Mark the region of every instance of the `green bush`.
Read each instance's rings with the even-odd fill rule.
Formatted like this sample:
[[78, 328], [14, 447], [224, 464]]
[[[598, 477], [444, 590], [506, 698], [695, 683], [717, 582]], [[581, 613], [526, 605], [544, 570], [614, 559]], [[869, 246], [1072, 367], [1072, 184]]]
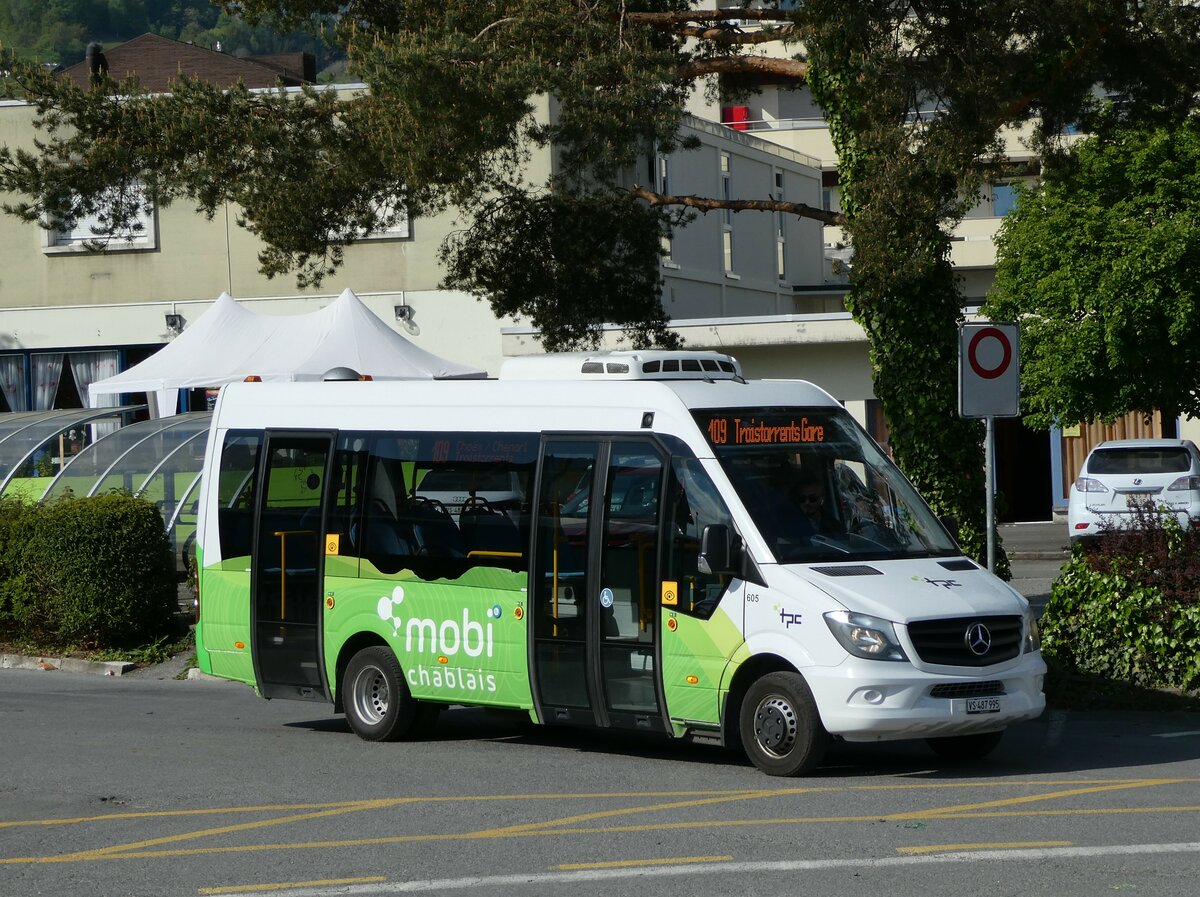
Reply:
[[176, 594], [176, 576], [162, 517], [153, 503], [116, 494], [80, 499], [69, 499], [17, 513], [6, 504], [0, 510], [0, 632], [42, 645], [73, 645], [83, 648], [128, 648], [152, 643], [172, 633]]
[[1061, 663], [1066, 669], [1143, 687], [1188, 690], [1200, 688], [1200, 528], [1181, 529], [1174, 519], [1146, 514], [1135, 529], [1105, 531], [1095, 542], [1079, 546], [1053, 585], [1050, 600], [1040, 623], [1044, 655]]
[[6, 620], [12, 619], [14, 598], [19, 592], [16, 582], [21, 570], [21, 555], [29, 540], [36, 508], [17, 499], [0, 497], [0, 632], [4, 629]]

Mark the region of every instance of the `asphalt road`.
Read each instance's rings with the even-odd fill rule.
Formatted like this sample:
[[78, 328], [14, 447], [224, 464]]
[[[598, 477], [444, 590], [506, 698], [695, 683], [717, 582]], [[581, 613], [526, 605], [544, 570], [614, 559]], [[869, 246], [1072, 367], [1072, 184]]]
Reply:
[[301, 895], [430, 893], [507, 895], [718, 894], [1052, 895], [1065, 897], [1122, 891], [1193, 897], [1200, 868], [1200, 719], [1189, 716], [1055, 713], [1011, 729], [993, 758], [974, 765], [944, 768], [922, 743], [838, 747], [813, 777], [791, 780], [767, 778], [737, 756], [711, 748], [571, 730], [529, 729], [475, 710], [450, 710], [430, 740], [393, 744], [362, 743], [324, 705], [263, 701], [233, 683], [0, 670], [0, 895]]

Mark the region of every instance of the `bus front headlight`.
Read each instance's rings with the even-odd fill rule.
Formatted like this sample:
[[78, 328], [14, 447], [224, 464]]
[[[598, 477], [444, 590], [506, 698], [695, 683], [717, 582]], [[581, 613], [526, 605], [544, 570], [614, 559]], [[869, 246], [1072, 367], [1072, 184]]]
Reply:
[[836, 639], [850, 654], [867, 659], [893, 661], [906, 661], [907, 657], [899, 642], [892, 622], [871, 616], [844, 611], [837, 611], [824, 614], [825, 622]]
[[1025, 653], [1032, 653], [1040, 649], [1040, 635], [1036, 615], [1031, 607], [1025, 610]]

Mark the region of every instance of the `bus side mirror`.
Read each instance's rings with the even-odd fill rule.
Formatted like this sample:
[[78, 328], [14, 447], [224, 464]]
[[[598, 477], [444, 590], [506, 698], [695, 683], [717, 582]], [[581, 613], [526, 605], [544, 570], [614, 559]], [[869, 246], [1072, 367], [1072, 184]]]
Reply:
[[732, 537], [728, 526], [724, 524], [710, 524], [703, 527], [698, 562], [698, 570], [707, 575], [737, 573], [732, 561]]

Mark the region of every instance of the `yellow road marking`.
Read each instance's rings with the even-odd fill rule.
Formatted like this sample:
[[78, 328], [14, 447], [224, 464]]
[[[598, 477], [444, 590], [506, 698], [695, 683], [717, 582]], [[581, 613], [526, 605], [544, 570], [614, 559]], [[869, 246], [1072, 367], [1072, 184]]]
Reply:
[[398, 800], [390, 799], [358, 802], [354, 805], [251, 822], [217, 827], [191, 832], [106, 847], [88, 851], [83, 851], [66, 856], [82, 859], [102, 858], [107, 855], [122, 853], [180, 841], [276, 826], [301, 821], [324, 818], [372, 809], [378, 809], [394, 806]]
[[566, 871], [573, 871], [591, 869], [603, 869], [630, 868], [679, 864], [702, 863], [727, 862], [732, 860], [733, 856], [700, 856], [696, 857], [661, 858], [653, 859], [582, 863], [560, 864], [553, 868]]
[[688, 808], [740, 800], [774, 796], [776, 791], [759, 791], [690, 801], [676, 802], [607, 810], [550, 820], [476, 832], [472, 833], [473, 838], [490, 835], [500, 836], [512, 834], [531, 833], [541, 829], [569, 824], [638, 813], [647, 813], [667, 810]]
[[1059, 847], [1068, 847], [1073, 846], [1073, 842], [1067, 841], [1045, 841], [1041, 842], [1006, 842], [963, 844], [932, 845], [897, 848], [897, 853], [904, 855], [914, 855], [975, 850], [1021, 849], [1026, 848]]
[[[164, 811], [143, 811], [103, 814], [88, 816], [31, 820], [22, 820], [0, 821], [0, 828], [7, 828], [27, 826], [73, 825], [93, 822], [106, 822], [118, 820], [180, 817], [217, 814], [291, 811], [305, 809], [319, 809], [352, 806], [359, 801], [342, 801], [325, 803], [213, 808], [205, 808]], [[411, 798], [406, 800], [416, 801], [420, 799]]]
[[[103, 859], [144, 858], [308, 848], [316, 848], [586, 834], [658, 832], [696, 828], [860, 822], [927, 818], [952, 819], [1198, 812], [1200, 806], [1003, 810], [997, 808], [1087, 794], [1200, 781], [1196, 779], [1173, 778], [1137, 780], [1091, 780], [1071, 782], [962, 782], [809, 787], [763, 790], [667, 792], [400, 797], [348, 802], [113, 814], [69, 820], [36, 820], [6, 825], [62, 824], [66, 822], [229, 813], [310, 810], [314, 811], [218, 827], [55, 856], [0, 858], [1, 865], [74, 862]], [[695, 797], [700, 799], [612, 809], [545, 821], [470, 832], [407, 835], [337, 841], [163, 849], [149, 849], [179, 842], [346, 814], [411, 804], [511, 800], [613, 799], [635, 797]], [[639, 813], [646, 813], [756, 798], [861, 791], [997, 787], [1026, 787], [1071, 784], [1072, 788], [1047, 793], [896, 814], [694, 821], [615, 826], [580, 826], [576, 823]]]
[[890, 820], [938, 817], [949, 814], [1029, 803], [1046, 801], [1089, 794], [1110, 792], [1135, 788], [1151, 787], [1179, 783], [1178, 779], [1153, 779], [1133, 782], [1124, 782], [1099, 786], [1063, 790], [1041, 794], [1029, 795], [950, 807], [921, 810], [898, 814], [889, 814], [886, 818]]
[[[317, 810], [360, 807], [365, 804], [376, 804], [378, 799], [364, 801], [343, 801], [306, 804], [262, 805], [243, 807], [224, 807], [161, 811], [135, 811], [75, 817], [29, 820], [0, 821], [0, 828], [30, 826], [68, 825], [128, 819], [157, 818], [265, 812], [290, 812], [298, 810]], [[689, 797], [710, 797], [723, 794], [741, 795], [759, 792], [745, 789], [723, 792], [703, 791], [637, 792], [569, 793], [551, 793], [492, 795], [456, 795], [385, 798], [393, 804], [519, 801], [664, 797], [676, 798]], [[826, 788], [822, 789], [788, 789], [778, 792], [782, 794], [797, 794], [809, 791], [831, 791], [840, 789]]]
[[[732, 797], [763, 794], [773, 796], [870, 791], [908, 791], [1003, 787], [1012, 788], [1079, 786], [1108, 786], [1151, 784], [1183, 784], [1200, 782], [1200, 778], [1174, 778], [1147, 780], [1091, 780], [1061, 781], [1025, 780], [1013, 781], [890, 783], [843, 786], [813, 786], [767, 790], [759, 789], [741, 789], [721, 791], [606, 792], [512, 794], [504, 795], [440, 795], [386, 798], [393, 805], [428, 803], [614, 799], [632, 797], [641, 798]], [[360, 807], [378, 802], [372, 800], [272, 805], [238, 806], [159, 811], [136, 811], [61, 818], [0, 821], [0, 828], [31, 826], [71, 825], [129, 819], [144, 819], [268, 812], [286, 812]]]
[[[205, 847], [106, 853], [61, 855], [48, 857], [17, 857], [0, 859], [0, 865], [27, 864], [48, 864], [94, 860], [163, 858], [217, 854], [232, 854], [287, 850], [324, 849], [456, 841], [484, 840], [494, 838], [548, 837], [570, 835], [649, 833], [692, 829], [858, 822], [875, 823], [888, 818], [877, 815], [861, 816], [772, 818], [747, 820], [717, 820], [638, 825], [571, 828], [531, 831], [497, 835], [486, 832], [389, 836], [373, 838]], [[977, 814], [968, 813], [949, 815], [937, 818], [960, 819], [1070, 815], [1108, 815], [1138, 813], [1166, 813], [1179, 812], [1200, 813], [1200, 806], [1179, 807], [1113, 808], [1082, 810], [1004, 812]]]
[[239, 886], [198, 888], [198, 893], [205, 895], [217, 895], [233, 893], [264, 892], [302, 887], [336, 886], [356, 884], [379, 883], [386, 881], [386, 877], [382, 876], [317, 880]]

